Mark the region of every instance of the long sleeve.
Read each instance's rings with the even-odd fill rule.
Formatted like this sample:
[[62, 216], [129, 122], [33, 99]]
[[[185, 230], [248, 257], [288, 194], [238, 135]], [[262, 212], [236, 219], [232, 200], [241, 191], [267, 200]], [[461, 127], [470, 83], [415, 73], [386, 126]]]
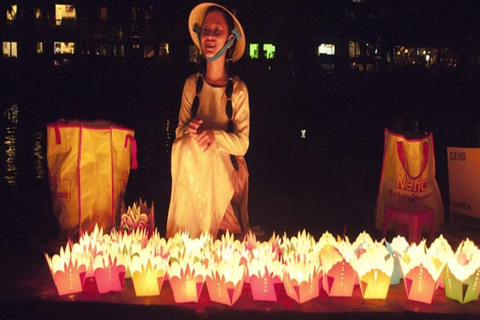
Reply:
[[177, 127], [176, 130], [176, 138], [181, 138], [186, 130], [187, 130], [189, 121], [191, 117], [191, 109], [195, 95], [194, 91], [196, 86], [196, 82], [197, 76], [192, 74], [185, 82], [183, 89]]

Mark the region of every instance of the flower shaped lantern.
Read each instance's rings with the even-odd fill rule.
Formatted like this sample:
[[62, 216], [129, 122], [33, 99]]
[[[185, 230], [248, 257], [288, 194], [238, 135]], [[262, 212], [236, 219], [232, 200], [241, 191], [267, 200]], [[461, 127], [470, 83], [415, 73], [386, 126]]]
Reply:
[[245, 265], [241, 261], [242, 257], [239, 253], [235, 253], [228, 258], [217, 262], [210, 263], [207, 273], [205, 282], [206, 282], [208, 292], [211, 301], [231, 306], [237, 301], [241, 294], [243, 287], [245, 272]]
[[318, 255], [314, 254], [306, 255], [307, 254], [297, 255], [292, 251], [284, 260], [284, 269], [283, 282], [285, 290], [288, 296], [299, 303], [303, 303], [318, 297], [321, 288], [322, 272]]
[[49, 267], [53, 279], [59, 295], [73, 294], [74, 293], [82, 292], [85, 279], [86, 271], [85, 260], [80, 248], [77, 243], [72, 245], [67, 244], [65, 248], [61, 247], [59, 254], [56, 254], [51, 257], [45, 253], [45, 257]]
[[375, 241], [361, 254], [357, 261], [357, 273], [358, 275], [360, 288], [364, 299], [386, 299], [394, 266], [394, 260], [391, 254], [383, 244]]
[[320, 258], [323, 270], [323, 288], [329, 296], [344, 297], [352, 296], [356, 278], [355, 261], [355, 254], [353, 248], [348, 239], [336, 241], [334, 237], [330, 233], [326, 232], [322, 236], [319, 241], [320, 248]]
[[480, 250], [472, 241], [467, 238], [458, 247], [453, 259], [448, 260], [443, 276], [444, 278], [445, 291], [446, 297], [464, 303], [478, 300], [480, 287]]
[[159, 255], [155, 255], [155, 251], [149, 244], [147, 247], [139, 251], [139, 253], [133, 256], [130, 263], [130, 267], [132, 274], [132, 279], [136, 296], [156, 296], [160, 294], [166, 273], [167, 260], [163, 257]]
[[[446, 265], [446, 262], [450, 260], [450, 259], [454, 259], [454, 252], [451, 247], [447, 240], [442, 236], [444, 235], [441, 235], [435, 239], [432, 243], [429, 248], [429, 251], [433, 253], [439, 259], [440, 263]], [[438, 287], [443, 288], [444, 288], [444, 280], [443, 280], [445, 272], [445, 268], [443, 273], [441, 278], [439, 278], [438, 283]]]
[[252, 258], [248, 261], [247, 268], [248, 273], [247, 277], [249, 280], [253, 300], [258, 301], [277, 301], [277, 298], [282, 285], [283, 271], [283, 266], [278, 252], [275, 245], [272, 246], [273, 242], [263, 242], [256, 247], [252, 252]]
[[167, 274], [174, 296], [175, 302], [179, 303], [190, 302], [198, 302], [205, 280], [208, 258], [212, 249], [212, 239], [211, 235], [203, 234], [199, 238], [191, 239], [187, 232], [179, 232], [172, 237], [167, 244], [169, 248], [170, 260], [170, 264], [167, 268]]
[[432, 251], [426, 249], [425, 240], [421, 240], [420, 244], [412, 243], [407, 249], [400, 260], [401, 269], [404, 276], [404, 283], [407, 296], [409, 300], [431, 304], [434, 293], [437, 287], [437, 282], [441, 275], [444, 266]]
[[124, 256], [118, 253], [118, 245], [114, 243], [103, 245], [102, 254], [97, 255], [94, 261], [94, 274], [98, 292], [102, 294], [109, 292], [117, 292], [121, 291], [124, 283], [126, 269]]
[[167, 273], [170, 285], [172, 289], [176, 303], [194, 302], [198, 302], [202, 291], [205, 280], [206, 269], [203, 263], [196, 259], [191, 258], [189, 259], [184, 259], [173, 261], [167, 269]]
[[120, 226], [120, 230], [123, 232], [130, 233], [136, 230], [144, 230], [149, 238], [155, 229], [154, 212], [154, 204], [152, 201], [152, 205], [149, 209], [146, 202], [140, 199], [138, 203], [136, 201], [131, 208], [130, 206], [126, 211], [124, 205], [122, 206], [122, 210]]
[[85, 258], [86, 272], [86, 278], [94, 278], [94, 268], [93, 264], [96, 256], [101, 253], [102, 244], [106, 241], [109, 241], [109, 236], [103, 234], [103, 229], [98, 227], [97, 223], [93, 230], [90, 234], [87, 232], [80, 236], [78, 244], [83, 252]]
[[393, 238], [391, 243], [386, 242], [386, 246], [392, 255], [394, 259], [394, 268], [391, 279], [391, 285], [396, 285], [400, 283], [400, 281], [403, 277], [401, 269], [400, 262], [401, 257], [406, 250], [409, 246], [409, 244], [405, 237], [399, 235]]

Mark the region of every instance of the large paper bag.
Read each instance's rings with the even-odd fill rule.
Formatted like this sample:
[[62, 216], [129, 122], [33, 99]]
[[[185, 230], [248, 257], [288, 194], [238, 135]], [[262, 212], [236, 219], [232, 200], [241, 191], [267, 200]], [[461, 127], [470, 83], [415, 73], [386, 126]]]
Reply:
[[442, 200], [435, 176], [435, 161], [433, 137], [432, 133], [417, 139], [409, 139], [402, 135], [391, 132], [385, 128], [383, 164], [376, 207], [376, 225], [378, 229], [382, 229], [384, 210], [386, 206], [398, 208], [408, 211], [416, 211], [427, 208], [433, 209], [435, 216], [435, 225], [436, 231], [440, 229], [444, 222], [444, 209]]
[[134, 137], [134, 130], [122, 127], [116, 124], [106, 121], [82, 121], [76, 120], [68, 121], [63, 120], [47, 125], [47, 158], [53, 207], [60, 229], [72, 236], [79, 232], [92, 232], [96, 224], [105, 230], [109, 230], [118, 223], [121, 206], [127, 185], [130, 169], [136, 169], [136, 143]]

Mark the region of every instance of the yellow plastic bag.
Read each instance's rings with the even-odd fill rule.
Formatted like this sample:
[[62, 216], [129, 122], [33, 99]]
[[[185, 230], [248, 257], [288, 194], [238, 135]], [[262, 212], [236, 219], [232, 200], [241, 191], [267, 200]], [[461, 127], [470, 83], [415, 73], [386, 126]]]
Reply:
[[134, 137], [134, 130], [122, 127], [114, 123], [106, 121], [84, 121], [76, 120], [68, 121], [63, 120], [47, 125], [47, 158], [53, 209], [61, 230], [71, 236], [79, 232], [92, 232], [96, 224], [105, 230], [109, 230], [119, 223], [120, 211], [127, 185], [130, 169], [136, 169], [137, 165], [136, 156], [136, 143]]
[[415, 139], [409, 139], [399, 134], [393, 133], [386, 129], [385, 132], [383, 163], [378, 196], [376, 207], [376, 225], [378, 229], [382, 229], [384, 209], [387, 205], [393, 207], [411, 211], [415, 211], [420, 209], [431, 208], [435, 214], [435, 227], [437, 231], [443, 226], [444, 220], [444, 209], [442, 200], [435, 176], [435, 160], [433, 138], [433, 134], [431, 133], [421, 138]]

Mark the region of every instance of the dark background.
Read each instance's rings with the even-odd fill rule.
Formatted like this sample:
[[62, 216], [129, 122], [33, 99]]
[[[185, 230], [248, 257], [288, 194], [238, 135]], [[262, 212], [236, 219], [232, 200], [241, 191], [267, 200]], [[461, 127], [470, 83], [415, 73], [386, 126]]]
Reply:
[[[235, 7], [246, 32], [260, 37], [271, 25], [277, 25], [277, 37], [293, 45], [298, 57], [286, 68], [286, 62], [279, 59], [273, 69], [245, 57], [238, 63], [237, 72], [249, 87], [251, 116], [250, 148], [246, 157], [250, 173], [250, 216], [252, 224], [261, 226], [269, 236], [272, 232], [292, 235], [304, 229], [319, 237], [325, 230], [354, 237], [363, 230], [375, 232], [373, 227], [375, 204], [381, 170], [384, 129], [400, 123], [407, 132], [416, 129], [434, 134], [438, 184], [444, 201], [448, 227], [448, 177], [446, 147], [451, 146], [479, 146], [478, 104], [479, 100], [479, 74], [474, 55], [478, 40], [477, 2], [437, 1], [370, 1], [368, 5], [379, 6], [382, 18], [372, 24], [355, 26], [382, 30], [386, 44], [404, 40], [412, 43], [439, 42], [460, 48], [464, 58], [457, 68], [420, 69], [416, 68], [396, 68], [374, 73], [347, 71], [329, 73], [313, 72], [315, 65], [301, 56], [303, 42], [315, 36], [314, 25], [325, 23], [325, 31], [333, 34], [343, 27], [345, 13], [332, 1], [308, 1], [224, 2], [229, 7]], [[183, 82], [194, 69], [185, 55], [175, 53], [175, 45], [169, 60], [118, 62], [80, 59], [68, 65], [55, 68], [48, 64], [34, 64], [24, 61], [2, 61], [1, 120], [2, 141], [0, 158], [2, 177], [2, 242], [7, 247], [42, 243], [56, 238], [58, 231], [51, 209], [46, 164], [46, 124], [59, 119], [108, 119], [136, 130], [139, 170], [131, 172], [125, 201], [128, 206], [140, 198], [155, 203], [156, 223], [160, 233], [164, 234], [170, 194], [170, 150], [174, 135]], [[165, 1], [166, 26], [178, 31], [179, 42], [188, 42], [186, 23], [189, 12], [196, 2], [188, 2], [183, 6], [168, 5]], [[12, 161], [7, 152], [11, 143], [15, 143], [15, 155]], [[13, 124], [8, 118], [17, 109], [18, 122]], [[306, 139], [301, 138], [301, 129], [306, 129]]]

